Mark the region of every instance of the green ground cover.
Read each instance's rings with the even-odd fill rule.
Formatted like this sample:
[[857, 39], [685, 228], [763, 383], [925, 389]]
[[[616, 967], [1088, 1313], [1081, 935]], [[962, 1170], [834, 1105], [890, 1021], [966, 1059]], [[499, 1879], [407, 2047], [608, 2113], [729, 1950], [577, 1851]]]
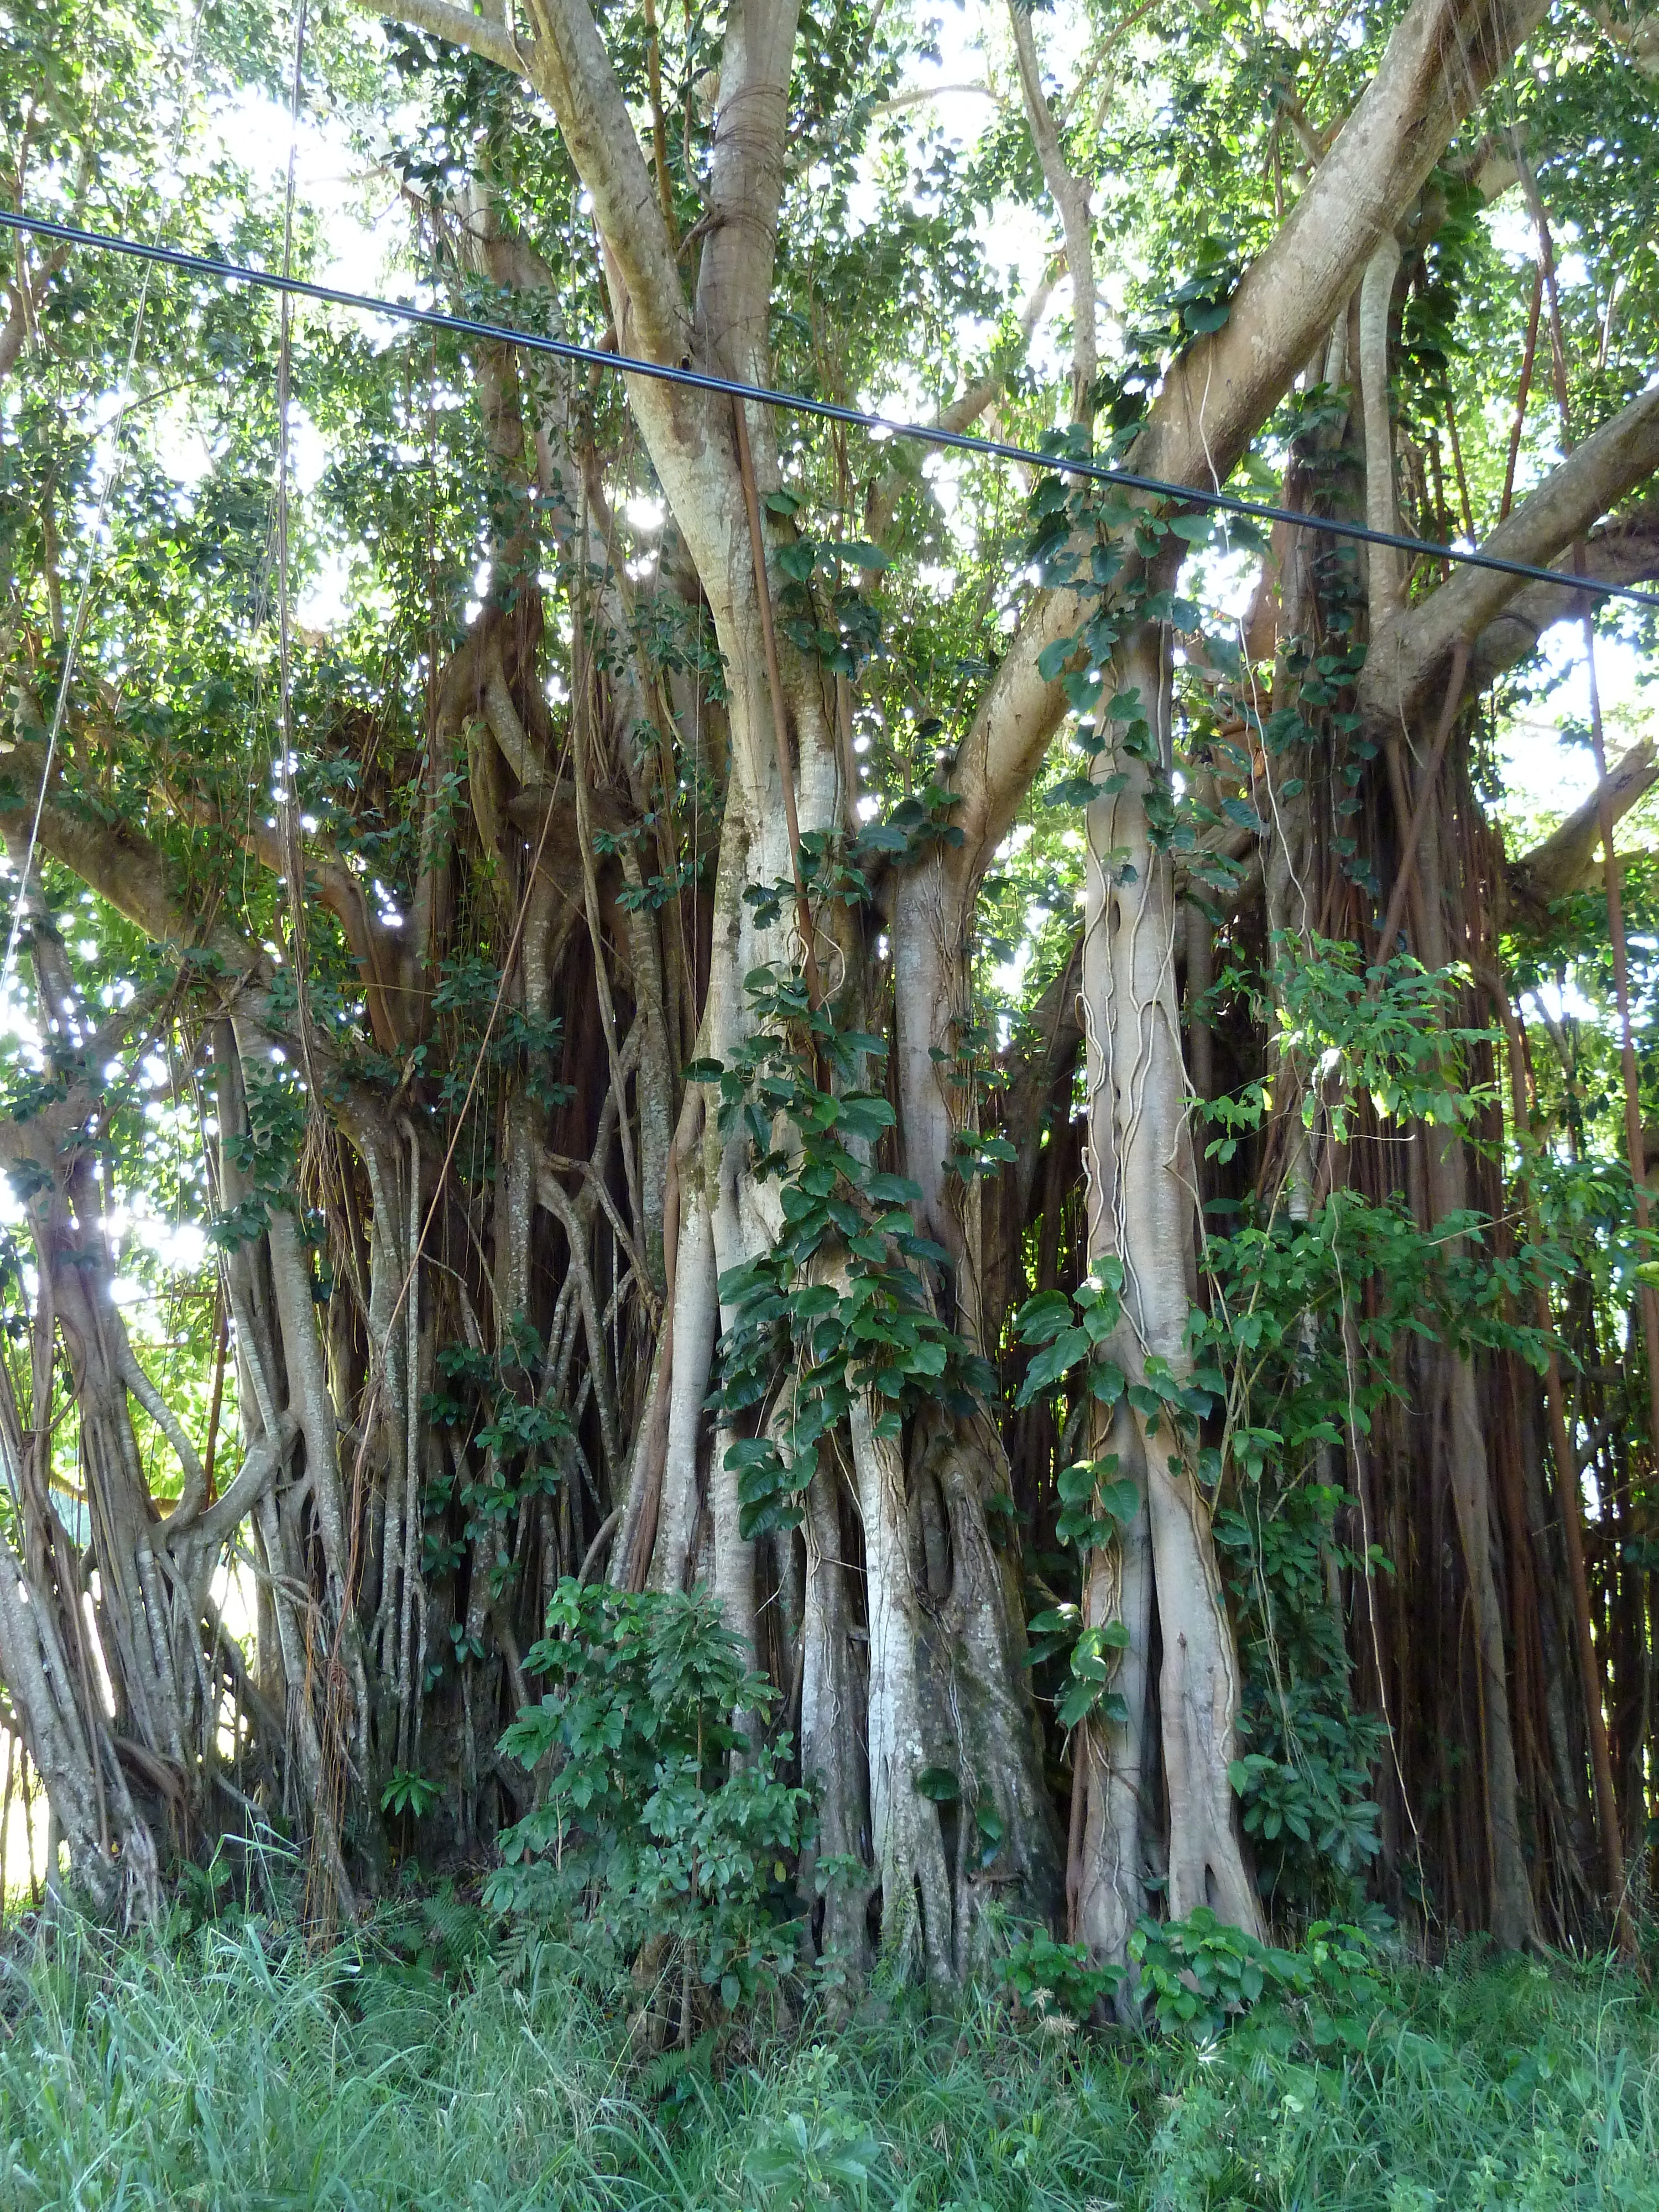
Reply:
[[1453, 1958], [1435, 1971], [1400, 1966], [1351, 2010], [1266, 2004], [1209, 2045], [1079, 2029], [1060, 2016], [1012, 2015], [1006, 1996], [984, 1988], [947, 2013], [870, 2001], [848, 2021], [805, 2020], [737, 2045], [642, 2063], [629, 2051], [626, 2002], [607, 2006], [557, 1945], [445, 1952], [387, 1923], [317, 1959], [267, 1921], [212, 1918], [138, 1948], [75, 1929], [11, 1936], [0, 1978], [0, 2204], [9, 2208], [443, 2208], [448, 2212], [539, 2208], [915, 2208], [915, 2212], [1225, 2207], [1416, 2212], [1421, 2208], [1659, 2207], [1659, 2005], [1635, 1977], [1601, 1963]]

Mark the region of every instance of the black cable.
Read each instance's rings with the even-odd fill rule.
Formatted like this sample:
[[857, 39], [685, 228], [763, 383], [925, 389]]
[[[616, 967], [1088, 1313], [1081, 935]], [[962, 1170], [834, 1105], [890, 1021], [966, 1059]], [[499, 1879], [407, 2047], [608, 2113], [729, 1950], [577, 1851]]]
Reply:
[[1036, 450], [935, 426], [895, 420], [805, 395], [744, 384], [691, 368], [657, 363], [495, 323], [356, 293], [288, 275], [0, 210], [0, 227], [130, 257], [191, 273], [308, 297], [329, 304], [466, 336], [512, 343], [558, 358], [825, 419], [880, 434], [1025, 465], [1207, 509], [1308, 529], [1352, 541], [1474, 567], [1565, 589], [1583, 598], [1617, 598], [1659, 610], [1659, 593], [1602, 582], [1476, 550], [1467, 550], [1335, 518], [1312, 516], [1216, 490], [1164, 481], [1095, 461]]

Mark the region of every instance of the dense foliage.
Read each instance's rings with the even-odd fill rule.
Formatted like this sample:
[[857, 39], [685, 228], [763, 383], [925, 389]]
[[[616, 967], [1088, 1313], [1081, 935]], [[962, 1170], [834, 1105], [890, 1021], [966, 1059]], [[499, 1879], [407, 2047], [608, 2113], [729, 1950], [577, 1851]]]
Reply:
[[[1068, 455], [1628, 585], [1659, 577], [1654, 19], [1617, 4], [930, 7], [313, 7], [0, 0], [0, 202], [428, 302], [489, 323], [1018, 441], [1052, 465], [950, 452], [533, 352], [18, 236], [0, 336], [0, 811], [10, 938], [0, 1066], [0, 1639], [6, 1877], [150, 1923], [208, 1867], [296, 1852], [314, 1933], [352, 1922], [404, 1875], [474, 1876], [521, 1942], [629, 1984], [657, 2044], [885, 1980], [988, 1981], [1018, 2004], [1220, 2022], [1242, 1996], [1313, 2005], [1322, 1958], [1362, 1965], [1390, 1921], [1419, 1942], [1639, 1942], [1659, 1844], [1659, 1261], [1647, 1214], [1659, 1116], [1649, 672], [1655, 611], [1068, 474]], [[855, 2202], [864, 2128], [805, 2100], [787, 2154]], [[338, 2003], [295, 1968], [272, 2006]]]
[[556, 1945], [503, 1970], [467, 1954], [470, 1928], [453, 1909], [439, 1926], [375, 1923], [346, 1950], [317, 1961], [277, 1925], [249, 1925], [224, 1910], [138, 1956], [79, 1940], [8, 1976], [0, 2050], [0, 2180], [16, 2205], [212, 2204], [217, 2212], [336, 2203], [404, 2208], [742, 2208], [742, 2212], [1024, 2209], [1330, 2206], [1381, 2212], [1418, 2204], [1651, 2206], [1659, 2159], [1659, 2027], [1650, 1997], [1621, 1977], [1517, 1960], [1498, 1970], [1459, 1953], [1443, 1973], [1389, 1975], [1359, 2008], [1289, 1995], [1218, 2045], [1177, 2039], [1117, 2046], [1050, 2026], [1011, 2035], [1008, 2001], [987, 1996], [949, 2020], [911, 2008], [750, 2049], [737, 2065], [674, 2049], [646, 2068], [625, 2064], [626, 2025], [598, 2009]]

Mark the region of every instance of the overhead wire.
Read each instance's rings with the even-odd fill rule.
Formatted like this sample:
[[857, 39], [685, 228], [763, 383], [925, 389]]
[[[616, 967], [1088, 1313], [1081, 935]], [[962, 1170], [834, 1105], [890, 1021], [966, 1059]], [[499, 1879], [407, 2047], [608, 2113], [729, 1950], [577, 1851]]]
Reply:
[[1333, 516], [1316, 516], [1231, 493], [1162, 479], [1084, 455], [1033, 447], [884, 415], [796, 392], [750, 385], [682, 363], [663, 363], [507, 325], [369, 295], [295, 276], [0, 209], [0, 228], [127, 256], [185, 272], [308, 298], [351, 311], [516, 346], [565, 361], [841, 423], [884, 439], [902, 440], [1064, 475], [1216, 513], [1292, 527], [1552, 586], [1583, 599], [1615, 599], [1659, 611], [1659, 592], [1586, 577], [1474, 547], [1457, 547]]

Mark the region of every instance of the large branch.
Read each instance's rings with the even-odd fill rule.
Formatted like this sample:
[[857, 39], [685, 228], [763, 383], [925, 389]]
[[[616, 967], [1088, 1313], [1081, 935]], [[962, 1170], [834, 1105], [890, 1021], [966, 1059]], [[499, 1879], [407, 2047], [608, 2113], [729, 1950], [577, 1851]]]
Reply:
[[530, 0], [530, 12], [538, 28], [532, 80], [552, 107], [572, 161], [593, 201], [595, 216], [623, 296], [612, 288], [622, 349], [661, 362], [677, 362], [690, 355], [690, 323], [672, 244], [654, 184], [606, 48], [585, 0]]
[[[1176, 482], [1218, 488], [1342, 307], [1378, 242], [1406, 213], [1462, 121], [1547, 13], [1548, 0], [1414, 0], [1389, 41], [1375, 76], [1275, 239], [1245, 273], [1222, 329], [1199, 340], [1170, 370], [1128, 459], [1133, 470]], [[971, 871], [1006, 831], [1066, 708], [1064, 691], [1042, 679], [1036, 665], [1042, 645], [1076, 629], [1084, 608], [1073, 594], [1042, 594], [999, 670], [962, 752], [963, 862]]]
[[746, 380], [769, 380], [769, 329], [779, 217], [786, 167], [789, 84], [799, 21], [799, 0], [732, 0], [727, 10], [705, 218], [708, 228], [697, 283], [696, 323], [704, 356]]
[[[1372, 720], [1395, 726], [1410, 719], [1432, 691], [1458, 639], [1478, 639], [1524, 599], [1541, 627], [1577, 610], [1571, 589], [1537, 585], [1521, 587], [1514, 577], [1481, 568], [1461, 568], [1425, 600], [1400, 614], [1372, 643], [1361, 686], [1360, 707]], [[1484, 541], [1484, 551], [1542, 566], [1556, 561], [1621, 499], [1659, 471], [1659, 388], [1640, 394], [1575, 450]], [[1591, 539], [1589, 550], [1613, 556], [1607, 581], [1621, 580], [1620, 564], [1650, 553], [1650, 535], [1607, 532]], [[1592, 559], [1586, 557], [1584, 574], [1594, 574]], [[1659, 515], [1650, 528], [1659, 537]]]
[[[180, 951], [197, 945], [216, 952], [233, 974], [248, 974], [258, 965], [258, 957], [235, 929], [221, 918], [204, 921], [174, 894], [169, 884], [170, 864], [161, 850], [122, 819], [105, 819], [57, 787], [50, 792], [40, 813], [40, 845], [155, 943]], [[45, 758], [38, 745], [20, 743], [10, 763], [26, 793], [38, 792]]]
[[1097, 359], [1096, 298], [1089, 193], [1086, 181], [1069, 170], [1057, 123], [1043, 90], [1029, 0], [1009, 0], [1010, 15], [1026, 113], [1045, 181], [1061, 222], [1073, 304], [1073, 416], [1078, 422], [1090, 420]]
[[1509, 885], [1512, 897], [1540, 921], [1551, 902], [1590, 886], [1597, 872], [1596, 854], [1603, 837], [1602, 808], [1605, 804], [1609, 823], [1616, 823], [1659, 782], [1659, 769], [1651, 739], [1644, 739], [1612, 767], [1605, 781], [1549, 837], [1509, 864]]
[[[1582, 613], [1583, 597], [1571, 587], [1539, 584], [1525, 586], [1477, 635], [1471, 652], [1468, 681], [1472, 691], [1484, 690], [1499, 676], [1532, 654], [1547, 629]], [[1590, 534], [1581, 550], [1581, 574], [1595, 582], [1613, 585], [1638, 585], [1659, 581], [1659, 501], [1650, 501], [1645, 506], [1615, 518]]]
[[407, 24], [472, 50], [533, 84], [552, 107], [573, 161], [593, 201], [596, 220], [616, 274], [612, 296], [623, 348], [658, 362], [678, 362], [689, 353], [690, 321], [666, 222], [610, 58], [586, 0], [529, 0], [538, 34], [532, 41], [518, 39], [502, 15], [477, 15], [438, 0], [356, 0], [368, 12]]
[[391, 19], [473, 52], [515, 76], [529, 78], [532, 74], [538, 51], [534, 42], [519, 40], [506, 24], [441, 0], [399, 0], [392, 6], [380, 5], [380, 0], [356, 0], [368, 12]]
[[1170, 480], [1218, 486], [1324, 333], [1376, 248], [1411, 206], [1456, 130], [1548, 11], [1548, 0], [1414, 0], [1391, 38], [1371, 81], [1273, 241], [1245, 272], [1221, 330], [1199, 341], [1172, 369], [1133, 451], [1133, 467]]

